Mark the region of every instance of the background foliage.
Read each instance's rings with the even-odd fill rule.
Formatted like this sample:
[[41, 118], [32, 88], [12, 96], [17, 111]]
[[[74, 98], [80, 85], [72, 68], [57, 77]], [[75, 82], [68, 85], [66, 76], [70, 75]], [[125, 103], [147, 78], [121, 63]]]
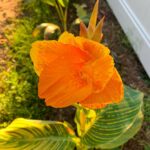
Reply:
[[[11, 121], [16, 117], [37, 118], [44, 118], [45, 114], [47, 114], [47, 110], [50, 114], [50, 108], [46, 108], [43, 101], [39, 100], [37, 94], [37, 77], [33, 69], [33, 66], [30, 59], [29, 52], [31, 47], [31, 43], [35, 40], [32, 36], [33, 30], [37, 24], [43, 21], [49, 21], [49, 16], [55, 16], [50, 13], [52, 13], [49, 9], [47, 5], [41, 2], [41, 0], [34, 0], [28, 1], [22, 4], [22, 9], [25, 15], [23, 16], [15, 22], [16, 26], [13, 32], [7, 33], [7, 37], [10, 39], [11, 43], [10, 59], [8, 63], [9, 67], [9, 70], [0, 73], [2, 79], [0, 82], [0, 87], [4, 90], [0, 95], [0, 123]], [[51, 18], [52, 21], [55, 18]], [[8, 35], [12, 34], [12, 36]], [[3, 124], [2, 126], [7, 124]]]
[[[5, 126], [14, 119], [18, 117], [32, 118], [39, 119], [45, 119], [54, 118], [55, 109], [45, 106], [44, 101], [39, 100], [37, 92], [37, 84], [38, 80], [37, 76], [34, 71], [33, 66], [29, 54], [30, 49], [31, 45], [34, 41], [39, 39], [43, 39], [43, 35], [41, 33], [38, 37], [33, 37], [33, 31], [36, 26], [44, 22], [51, 22], [58, 25], [61, 25], [61, 22], [59, 20], [55, 9], [42, 1], [44, 0], [23, 0], [21, 7], [21, 13], [18, 19], [14, 23], [15, 27], [5, 33], [7, 37], [11, 42], [8, 48], [10, 49], [9, 54], [9, 59], [7, 63], [8, 68], [6, 71], [0, 72], [0, 78], [1, 76], [0, 85], [0, 126], [1, 128]], [[73, 16], [69, 15], [70, 20], [72, 20]], [[70, 11], [74, 11], [71, 5]], [[76, 16], [73, 17], [76, 18]], [[75, 2], [77, 1], [72, 1]]]

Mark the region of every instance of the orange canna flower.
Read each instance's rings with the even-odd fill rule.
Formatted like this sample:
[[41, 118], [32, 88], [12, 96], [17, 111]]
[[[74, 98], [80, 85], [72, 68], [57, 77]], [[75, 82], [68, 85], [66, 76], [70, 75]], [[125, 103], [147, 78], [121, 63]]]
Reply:
[[121, 101], [123, 97], [124, 93], [123, 88], [123, 84], [119, 74], [114, 66], [114, 61], [110, 54], [110, 50], [103, 45], [97, 42], [81, 37], [75, 37], [71, 34], [65, 31], [60, 37], [58, 41], [38, 41], [32, 44], [32, 48], [30, 53], [32, 61], [33, 61], [35, 70], [39, 77], [38, 90], [38, 94], [40, 98], [45, 99], [46, 105], [58, 108], [66, 107], [75, 103], [80, 103], [82, 106], [93, 109], [100, 108], [112, 103], [117, 103]]

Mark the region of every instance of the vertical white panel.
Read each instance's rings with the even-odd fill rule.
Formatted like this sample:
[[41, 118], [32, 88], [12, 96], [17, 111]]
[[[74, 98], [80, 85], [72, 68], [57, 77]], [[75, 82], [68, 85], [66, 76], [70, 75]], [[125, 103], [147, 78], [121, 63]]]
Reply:
[[146, 33], [147, 31], [149, 36], [150, 34], [150, 0], [126, 0], [126, 1], [136, 16], [137, 16], [141, 23], [144, 27], [146, 31]]
[[121, 25], [123, 29], [127, 35], [134, 49], [143, 65], [146, 71], [150, 78], [150, 0], [107, 0], [114, 13]]

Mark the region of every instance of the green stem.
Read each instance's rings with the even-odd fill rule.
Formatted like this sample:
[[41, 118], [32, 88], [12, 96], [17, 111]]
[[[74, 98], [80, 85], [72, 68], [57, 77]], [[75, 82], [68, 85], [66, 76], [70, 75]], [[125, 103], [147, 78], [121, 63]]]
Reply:
[[73, 106], [77, 109], [79, 109], [81, 106], [79, 104], [75, 103], [71, 106]]
[[67, 15], [68, 7], [65, 8], [65, 13], [62, 8], [62, 7], [58, 2], [58, 5], [61, 15], [63, 19], [63, 25], [64, 31], [67, 31]]
[[62, 8], [60, 4], [58, 2], [58, 7], [60, 11], [61, 16], [64, 17], [64, 13]]
[[67, 17], [68, 11], [68, 7], [65, 8], [64, 23], [64, 31], [67, 31]]
[[62, 14], [61, 13], [57, 4], [58, 3], [55, 3], [55, 7], [60, 20], [62, 23], [63, 25], [64, 23], [64, 22], [62, 18], [63, 18]]

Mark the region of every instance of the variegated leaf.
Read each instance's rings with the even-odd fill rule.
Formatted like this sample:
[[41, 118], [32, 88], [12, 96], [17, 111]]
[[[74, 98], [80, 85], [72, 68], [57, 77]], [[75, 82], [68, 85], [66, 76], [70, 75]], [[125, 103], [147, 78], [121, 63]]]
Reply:
[[0, 130], [0, 150], [49, 150], [73, 150], [75, 146], [75, 142], [76, 138], [73, 130], [66, 124], [59, 122], [48, 121], [32, 120], [24, 119], [20, 118], [15, 120], [6, 128]]
[[[78, 109], [75, 120], [77, 124], [78, 129], [78, 133], [81, 138], [81, 143], [82, 143], [90, 148], [95, 148], [93, 147], [104, 149], [110, 149], [115, 148], [125, 143], [126, 142], [135, 135], [140, 128], [142, 124], [143, 116], [142, 111], [143, 97], [143, 93], [125, 86], [125, 97], [123, 101], [119, 104], [115, 104], [109, 105], [105, 108], [97, 110], [92, 110], [84, 109], [80, 107]], [[85, 119], [85, 125], [82, 124], [84, 124], [81, 120]]]

